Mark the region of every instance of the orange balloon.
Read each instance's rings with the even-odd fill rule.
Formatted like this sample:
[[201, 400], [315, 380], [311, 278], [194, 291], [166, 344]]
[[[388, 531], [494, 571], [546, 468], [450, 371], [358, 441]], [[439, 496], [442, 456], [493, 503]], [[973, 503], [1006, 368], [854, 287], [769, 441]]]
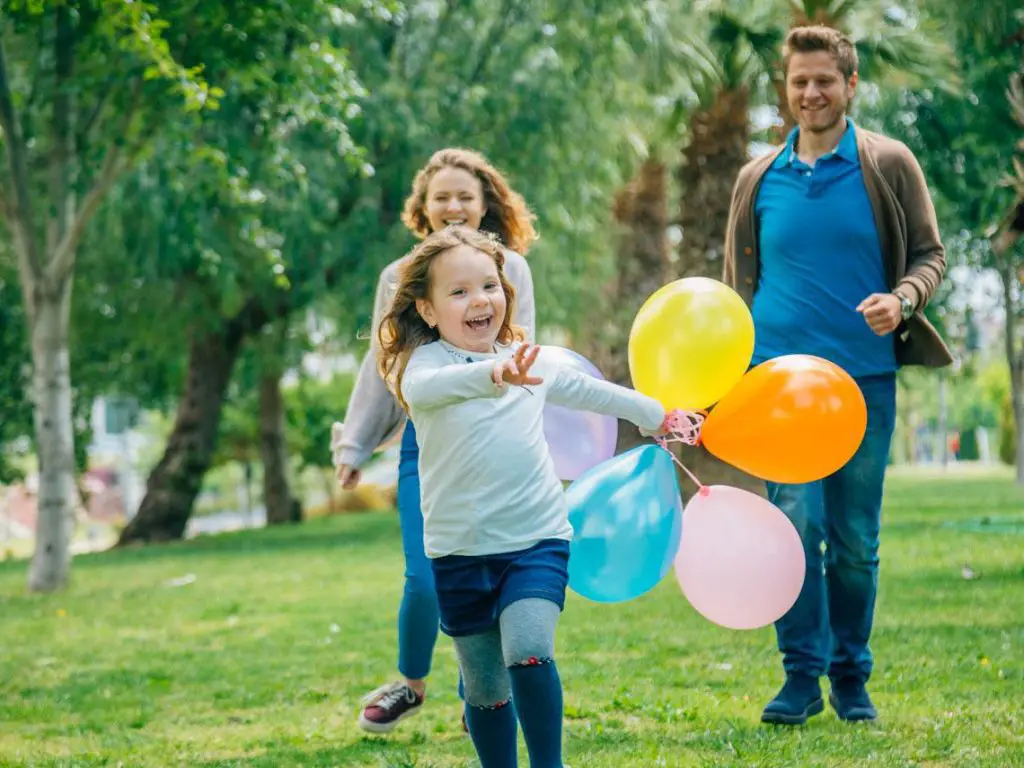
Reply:
[[847, 463], [858, 449], [865, 433], [868, 414], [863, 396], [852, 376], [834, 363], [810, 355], [789, 355], [767, 361], [748, 371], [736, 386], [711, 411], [702, 428], [701, 440], [710, 453], [755, 477], [782, 483], [806, 483], [831, 475]]

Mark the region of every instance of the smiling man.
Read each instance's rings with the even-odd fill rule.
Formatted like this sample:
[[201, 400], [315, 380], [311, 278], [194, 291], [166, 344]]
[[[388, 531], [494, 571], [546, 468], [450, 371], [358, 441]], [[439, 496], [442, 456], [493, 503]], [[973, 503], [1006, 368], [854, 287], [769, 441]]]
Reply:
[[895, 372], [901, 364], [941, 367], [952, 362], [948, 349], [921, 312], [943, 278], [945, 259], [933, 207], [921, 169], [909, 149], [900, 142], [855, 126], [847, 114], [858, 83], [856, 50], [850, 40], [835, 29], [815, 26], [792, 29], [783, 46], [787, 104], [797, 123], [783, 147], [744, 166], [735, 185], [727, 230], [724, 280], [751, 304], [756, 334], [754, 364], [786, 354], [811, 354], [833, 361], [855, 377], [869, 409], [864, 442], [847, 465], [828, 478], [804, 485], [767, 484], [768, 496], [792, 521], [803, 539], [807, 568], [802, 592], [790, 612], [775, 624], [786, 677], [785, 685], [763, 711], [764, 723], [801, 724], [824, 708], [819, 678], [828, 674], [831, 684], [830, 702], [843, 720], [874, 720], [878, 715], [865, 687], [874, 665], [869, 647], [878, 583], [878, 551], [883, 483], [895, 418]]

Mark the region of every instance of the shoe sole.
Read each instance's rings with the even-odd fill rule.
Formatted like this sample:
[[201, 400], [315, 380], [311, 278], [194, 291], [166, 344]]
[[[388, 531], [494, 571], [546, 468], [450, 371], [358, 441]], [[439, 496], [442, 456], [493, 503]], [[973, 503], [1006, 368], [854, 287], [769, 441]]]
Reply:
[[824, 709], [824, 704], [823, 699], [819, 698], [814, 701], [800, 714], [788, 714], [780, 712], [763, 712], [761, 718], [761, 722], [764, 723], [782, 725], [803, 725], [810, 717], [821, 713]]
[[877, 720], [877, 711], [869, 710], [862, 708], [854, 708], [849, 711], [845, 715], [841, 713], [838, 704], [838, 700], [835, 695], [830, 693], [829, 700], [830, 704], [840, 719], [849, 722], [868, 722]]
[[413, 709], [408, 710], [404, 713], [393, 720], [386, 723], [380, 723], [367, 719], [364, 715], [360, 715], [358, 722], [359, 727], [364, 731], [377, 734], [389, 733], [401, 722], [406, 719], [417, 715], [421, 711], [422, 705]]

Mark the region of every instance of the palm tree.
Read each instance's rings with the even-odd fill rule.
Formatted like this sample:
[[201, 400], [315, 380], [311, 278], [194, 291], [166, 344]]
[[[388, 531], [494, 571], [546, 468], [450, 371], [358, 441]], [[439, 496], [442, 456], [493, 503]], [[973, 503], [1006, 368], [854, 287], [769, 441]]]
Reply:
[[733, 184], [740, 169], [747, 160], [752, 134], [750, 114], [752, 106], [765, 103], [769, 98], [766, 75], [774, 52], [780, 45], [782, 34], [762, 17], [747, 15], [748, 22], [741, 21], [739, 16], [724, 10], [714, 10], [707, 15], [709, 22], [708, 43], [690, 41], [694, 56], [702, 59], [704, 76], [698, 80], [699, 105], [689, 119], [689, 140], [683, 145], [676, 175], [680, 195], [677, 222], [683, 234], [678, 248], [677, 275], [683, 277], [698, 275], [718, 278], [721, 274], [724, 237]]
[[[993, 248], [998, 253], [1004, 253], [1011, 249], [1024, 235], [1024, 138], [1017, 145], [1018, 156], [1012, 160], [1012, 171], [1008, 172], [1004, 184], [1014, 190], [1015, 196], [1004, 218], [993, 237]], [[1007, 95], [1012, 112], [1017, 121], [1024, 130], [1024, 67], [1022, 71], [1011, 77]]]
[[[1019, 485], [1024, 485], [1024, 355], [1018, 350], [1017, 335], [1018, 312], [1014, 309], [1019, 300], [1015, 300], [1013, 284], [1020, 281], [1021, 268], [1013, 256], [1013, 251], [1024, 235], [1024, 139], [1017, 144], [1018, 155], [1012, 159], [1012, 171], [1007, 174], [1004, 184], [1014, 191], [1013, 200], [1001, 222], [990, 230], [991, 245], [1003, 286], [1005, 313], [1005, 349], [1011, 376], [1011, 401], [1016, 433], [1016, 480]], [[1011, 75], [1007, 96], [1012, 114], [1017, 122], [1024, 128], [1024, 65], [1021, 70]]]
[[670, 168], [666, 158], [678, 140], [679, 131], [685, 128], [690, 107], [698, 101], [695, 91], [697, 81], [713, 78], [714, 58], [681, 32], [695, 23], [690, 15], [675, 12], [673, 2], [652, 2], [645, 5], [645, 25], [629, 43], [632, 71], [638, 75], [626, 81], [636, 103], [630, 121], [621, 128], [627, 147], [623, 176], [627, 181], [612, 195], [611, 213], [615, 259], [614, 277], [605, 288], [603, 300], [592, 307], [590, 321], [574, 342], [575, 346], [592, 360], [609, 380], [629, 386], [630, 382], [627, 355], [629, 330], [634, 316], [648, 296], [674, 277], [672, 245], [670, 239]]

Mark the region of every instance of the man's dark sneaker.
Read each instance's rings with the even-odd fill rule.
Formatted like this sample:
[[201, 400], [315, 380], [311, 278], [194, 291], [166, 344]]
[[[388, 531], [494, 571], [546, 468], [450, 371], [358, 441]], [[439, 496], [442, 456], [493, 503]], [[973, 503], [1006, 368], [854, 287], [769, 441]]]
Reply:
[[358, 721], [359, 727], [366, 731], [374, 733], [386, 733], [391, 731], [399, 722], [420, 712], [424, 702], [424, 697], [418, 694], [404, 682], [398, 681], [380, 687], [366, 696], [362, 701], [364, 707]]
[[840, 719], [851, 722], [860, 721], [872, 721], [877, 719], [878, 714], [867, 692], [864, 682], [855, 678], [841, 678], [832, 682], [829, 700]]
[[813, 676], [793, 673], [788, 675], [785, 683], [777, 695], [765, 708], [760, 719], [764, 723], [791, 725], [803, 725], [809, 717], [821, 713], [824, 708], [819, 681]]

